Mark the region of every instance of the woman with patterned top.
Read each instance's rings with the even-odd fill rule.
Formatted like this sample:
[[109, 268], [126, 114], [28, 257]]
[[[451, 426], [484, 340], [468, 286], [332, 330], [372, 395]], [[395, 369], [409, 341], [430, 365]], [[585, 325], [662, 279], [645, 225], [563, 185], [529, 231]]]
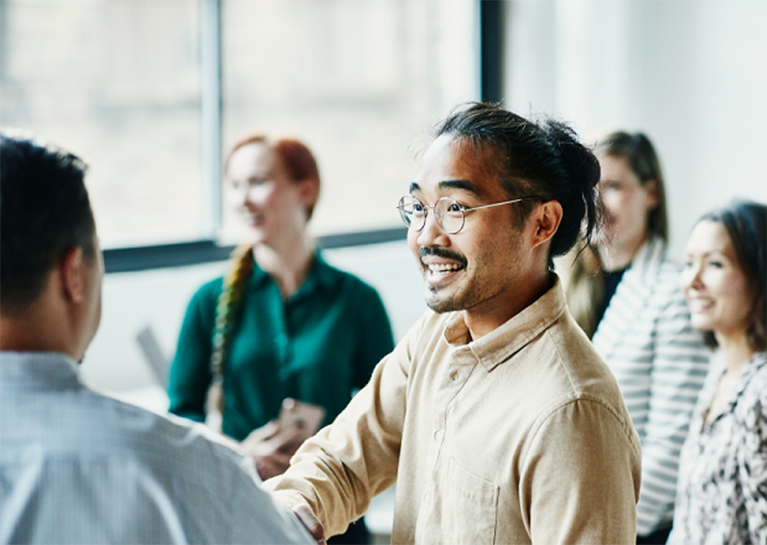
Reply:
[[[273, 140], [261, 135], [250, 135], [236, 143], [226, 160], [227, 192], [247, 225], [250, 238], [233, 253], [229, 274], [203, 285], [191, 300], [183, 322], [169, 380], [170, 412], [201, 422], [218, 414], [221, 432], [238, 441], [253, 458], [263, 480], [284, 472], [293, 453], [306, 437], [300, 427], [283, 428], [276, 420], [284, 399], [289, 398], [325, 407], [325, 424], [330, 423], [348, 403], [353, 392], [366, 384], [379, 360], [393, 349], [393, 334], [379, 293], [363, 281], [326, 263], [306, 230], [320, 191], [320, 176], [312, 152], [299, 141], [287, 139]], [[331, 543], [364, 543], [369, 539], [363, 522], [351, 526], [348, 532]]]
[[642, 481], [637, 509], [637, 544], [661, 544], [666, 542], [671, 527], [676, 490], [677, 464], [697, 397], [708, 370], [708, 353], [697, 332], [691, 327], [689, 311], [678, 285], [679, 266], [667, 255], [668, 225], [663, 174], [654, 146], [644, 134], [616, 131], [599, 138], [595, 148], [601, 170], [599, 189], [605, 224], [597, 235], [594, 248], [582, 246], [561, 261], [558, 269], [566, 283], [568, 304], [573, 315], [615, 375], [641, 441], [642, 453]]
[[713, 348], [718, 347], [723, 361], [711, 369], [700, 395], [689, 434], [682, 451], [674, 522], [669, 544], [767, 544], [767, 390], [766, 293], [767, 206], [752, 202], [737, 202], [732, 205], [704, 215], [691, 232], [686, 251], [687, 256], [680, 282], [691, 310], [693, 326], [704, 331], [706, 343]]

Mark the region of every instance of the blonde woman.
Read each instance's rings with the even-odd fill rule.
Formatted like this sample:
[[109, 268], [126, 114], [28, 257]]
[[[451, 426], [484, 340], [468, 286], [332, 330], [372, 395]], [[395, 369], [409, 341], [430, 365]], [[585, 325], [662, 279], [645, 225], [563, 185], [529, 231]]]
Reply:
[[619, 131], [606, 135], [597, 142], [595, 151], [600, 163], [601, 175], [598, 186], [605, 224], [597, 234], [595, 247], [587, 247], [560, 262], [558, 271], [569, 278], [567, 289], [568, 303], [574, 316], [616, 376], [642, 445], [642, 486], [637, 507], [637, 543], [665, 543], [673, 516], [678, 455], [687, 432], [693, 408], [707, 371], [708, 354], [697, 333], [693, 331], [684, 298], [678, 286], [679, 266], [667, 257], [668, 224], [663, 173], [653, 145], [644, 134]]

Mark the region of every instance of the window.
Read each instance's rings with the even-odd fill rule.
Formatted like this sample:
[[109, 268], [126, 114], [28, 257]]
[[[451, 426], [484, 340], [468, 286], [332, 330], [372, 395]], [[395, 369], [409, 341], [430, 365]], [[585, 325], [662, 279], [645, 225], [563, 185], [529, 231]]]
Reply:
[[215, 238], [236, 232], [236, 218], [220, 204], [220, 157], [241, 133], [255, 131], [300, 138], [316, 153], [323, 181], [322, 193], [312, 224], [316, 235], [380, 229], [399, 225], [394, 207], [415, 169], [414, 155], [423, 148], [429, 128], [458, 103], [479, 97], [478, 3], [459, 0], [87, 0], [0, 0], [0, 95], [0, 124], [28, 129], [82, 156], [91, 166], [88, 183], [104, 248], [142, 246]]
[[478, 98], [478, 85], [473, 3], [452, 1], [372, 0], [338, 0], [330, 2], [311, 0], [252, 1], [235, 0], [222, 3], [223, 128], [225, 144], [244, 131], [254, 130], [297, 135], [316, 153], [323, 179], [322, 194], [313, 221], [313, 230], [319, 234], [397, 226], [399, 221], [394, 208], [414, 172], [414, 155], [422, 146], [427, 130], [458, 102]]
[[150, 244], [199, 238], [205, 235], [202, 172], [200, 158], [201, 126], [200, 101], [200, 8], [195, 0], [156, 1], [152, 0], [105, 1], [91, 0], [4, 0], [0, 2], [2, 62], [0, 69], [1, 125], [25, 128], [83, 157], [90, 165], [88, 184], [103, 246], [107, 247]]

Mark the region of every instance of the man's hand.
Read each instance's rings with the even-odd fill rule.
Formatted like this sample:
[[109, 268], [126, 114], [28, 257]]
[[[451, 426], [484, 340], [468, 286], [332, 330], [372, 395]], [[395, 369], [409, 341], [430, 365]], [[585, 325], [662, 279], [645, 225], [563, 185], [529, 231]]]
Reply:
[[284, 473], [289, 466], [290, 459], [303, 441], [303, 430], [296, 427], [285, 429], [280, 427], [277, 422], [273, 421], [255, 430], [242, 442], [241, 446], [255, 461], [257, 470], [261, 478], [265, 480]]
[[307, 529], [311, 535], [316, 541], [318, 545], [326, 545], [324, 530], [318, 518], [314, 514], [308, 505], [304, 504], [300, 504], [293, 508], [293, 512]]

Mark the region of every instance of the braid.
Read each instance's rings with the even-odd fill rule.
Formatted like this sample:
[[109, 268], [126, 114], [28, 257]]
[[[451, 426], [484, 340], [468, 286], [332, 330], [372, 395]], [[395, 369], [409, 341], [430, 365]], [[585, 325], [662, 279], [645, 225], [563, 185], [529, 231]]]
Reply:
[[223, 395], [222, 384], [227, 354], [245, 286], [252, 273], [254, 265], [253, 248], [247, 244], [237, 247], [232, 253], [230, 261], [230, 269], [223, 279], [223, 288], [217, 304], [216, 310], [211, 359], [212, 386], [208, 401], [208, 413], [212, 410], [218, 411], [219, 415], [223, 417]]

